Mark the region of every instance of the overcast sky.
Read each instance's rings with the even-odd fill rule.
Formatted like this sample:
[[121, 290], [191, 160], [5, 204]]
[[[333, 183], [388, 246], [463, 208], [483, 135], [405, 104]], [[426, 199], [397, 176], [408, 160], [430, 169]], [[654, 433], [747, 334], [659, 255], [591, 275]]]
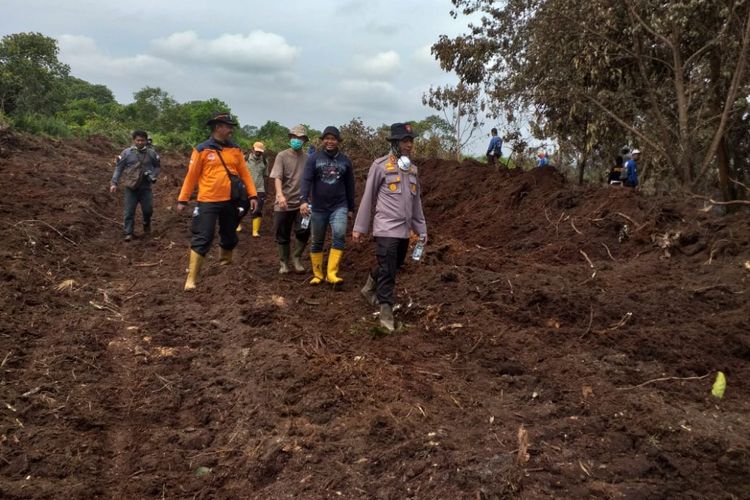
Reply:
[[[188, 2], [173, 0], [75, 0], [1, 0], [0, 34], [35, 31], [58, 39], [61, 60], [69, 65], [73, 75], [88, 81], [107, 85], [121, 103], [130, 103], [134, 92], [146, 86], [159, 86], [180, 102], [216, 97], [228, 103], [243, 124], [260, 125], [271, 119], [287, 126], [302, 122], [322, 130], [327, 124], [342, 125], [359, 116], [369, 126], [421, 118], [435, 112], [421, 105], [421, 96], [430, 86], [456, 82], [454, 76], [444, 73], [429, 52], [440, 34], [456, 35], [466, 31], [466, 18], [452, 19], [450, 0], [355, 0], [304, 2], [291, 1], [247, 2], [228, 0], [220, 2]], [[481, 151], [486, 141], [480, 139], [473, 149]], [[482, 139], [493, 124], [487, 123]]]

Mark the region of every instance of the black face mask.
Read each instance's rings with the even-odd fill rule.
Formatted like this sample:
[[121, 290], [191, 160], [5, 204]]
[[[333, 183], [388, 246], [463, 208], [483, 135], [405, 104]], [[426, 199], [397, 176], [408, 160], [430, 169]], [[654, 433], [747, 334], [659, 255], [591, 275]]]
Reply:
[[262, 157], [262, 153], [258, 152], [254, 152], [253, 155], [256, 158], [260, 158]]

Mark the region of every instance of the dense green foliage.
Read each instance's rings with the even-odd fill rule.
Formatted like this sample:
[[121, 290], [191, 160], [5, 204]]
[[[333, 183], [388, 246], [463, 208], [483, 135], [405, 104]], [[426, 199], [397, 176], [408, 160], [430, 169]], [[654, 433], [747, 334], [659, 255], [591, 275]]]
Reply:
[[[37, 33], [22, 33], [5, 36], [0, 42], [0, 127], [10, 126], [30, 133], [55, 137], [86, 137], [94, 135], [104, 136], [122, 144], [128, 143], [133, 129], [145, 129], [161, 150], [187, 150], [208, 137], [206, 122], [213, 113], [220, 111], [232, 112], [228, 104], [216, 98], [179, 103], [162, 88], [147, 86], [134, 93], [132, 103], [119, 104], [110, 89], [69, 75], [69, 68], [57, 60], [58, 49], [56, 40]], [[451, 124], [434, 114], [421, 121], [411, 121], [417, 134], [417, 151], [422, 156], [447, 158], [456, 152], [456, 146]], [[377, 129], [365, 126], [360, 119], [355, 119], [341, 128], [345, 148], [351, 155], [371, 157], [382, 155], [388, 150], [388, 125], [383, 125]], [[241, 126], [235, 130], [233, 140], [248, 150], [255, 141], [262, 141], [270, 151], [279, 151], [288, 147], [288, 127], [272, 120], [260, 126], [243, 124], [240, 117]], [[319, 148], [321, 131], [306, 125], [310, 144]]]

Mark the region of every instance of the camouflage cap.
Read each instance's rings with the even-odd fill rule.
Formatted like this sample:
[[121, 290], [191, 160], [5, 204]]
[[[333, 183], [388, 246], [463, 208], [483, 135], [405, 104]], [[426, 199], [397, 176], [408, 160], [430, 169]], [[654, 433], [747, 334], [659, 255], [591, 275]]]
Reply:
[[307, 134], [307, 130], [305, 126], [301, 124], [293, 127], [289, 129], [289, 136], [303, 137], [306, 139], [308, 138]]

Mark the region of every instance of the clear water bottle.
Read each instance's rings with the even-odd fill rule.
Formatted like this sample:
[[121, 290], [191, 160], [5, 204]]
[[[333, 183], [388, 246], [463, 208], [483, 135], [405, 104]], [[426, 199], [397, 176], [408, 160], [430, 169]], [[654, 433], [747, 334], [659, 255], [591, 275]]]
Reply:
[[420, 261], [423, 255], [424, 251], [425, 243], [426, 239], [426, 235], [420, 235], [419, 240], [415, 246], [412, 256], [413, 261]]
[[312, 207], [311, 203], [308, 207], [310, 211], [307, 215], [303, 217], [300, 223], [300, 227], [303, 229], [307, 229], [309, 227], [310, 223]]
[[199, 214], [199, 208], [200, 207], [196, 206], [193, 211], [193, 217], [197, 217]]

